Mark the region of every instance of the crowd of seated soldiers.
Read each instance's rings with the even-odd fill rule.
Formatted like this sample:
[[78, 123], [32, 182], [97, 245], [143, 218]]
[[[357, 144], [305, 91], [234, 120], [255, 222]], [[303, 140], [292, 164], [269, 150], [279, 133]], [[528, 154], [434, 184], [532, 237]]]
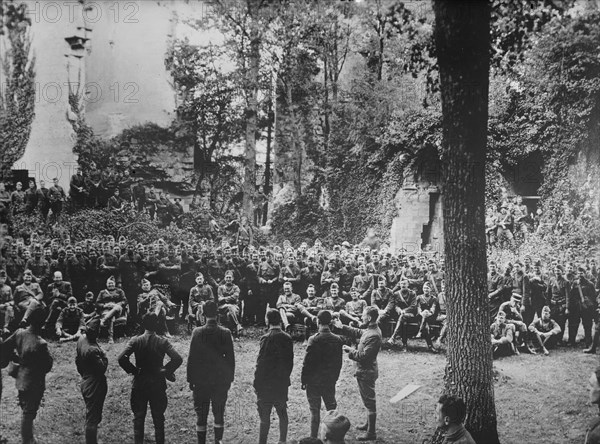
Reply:
[[[360, 327], [362, 313], [367, 306], [375, 306], [380, 310], [379, 324], [388, 345], [407, 350], [409, 338], [423, 338], [431, 352], [435, 352], [446, 337], [446, 306], [443, 257], [432, 251], [415, 254], [394, 254], [384, 246], [377, 250], [347, 243], [326, 249], [317, 239], [311, 247], [304, 243], [294, 249], [288, 241], [281, 246], [239, 248], [226, 242], [214, 246], [207, 240], [192, 244], [183, 243], [169, 244], [161, 240], [151, 244], [135, 244], [124, 237], [97, 239], [73, 242], [68, 238], [44, 239], [34, 235], [30, 239], [6, 238], [0, 249], [0, 314], [5, 335], [27, 322], [27, 312], [40, 303], [47, 311], [45, 335], [66, 340], [77, 339], [90, 319], [99, 318], [107, 331], [109, 341], [114, 341], [114, 326], [122, 324], [129, 335], [134, 332], [143, 314], [154, 311], [161, 319], [161, 333], [169, 335], [169, 320], [182, 319], [191, 327], [203, 323], [202, 304], [213, 299], [218, 305], [222, 320], [237, 337], [247, 325], [263, 326], [267, 307], [279, 309], [286, 329], [306, 338], [316, 329], [316, 316], [321, 309], [331, 310], [343, 323]], [[597, 320], [598, 273], [594, 259], [578, 264], [553, 260], [544, 266], [528, 257], [507, 265], [499, 272], [497, 264], [490, 262], [488, 279], [492, 344], [495, 352], [517, 353], [524, 348], [533, 353], [539, 348], [546, 354], [555, 343], [560, 343], [568, 320], [568, 343], [574, 346], [579, 324], [583, 324], [588, 353], [596, 350], [600, 330], [592, 336], [592, 326]]]

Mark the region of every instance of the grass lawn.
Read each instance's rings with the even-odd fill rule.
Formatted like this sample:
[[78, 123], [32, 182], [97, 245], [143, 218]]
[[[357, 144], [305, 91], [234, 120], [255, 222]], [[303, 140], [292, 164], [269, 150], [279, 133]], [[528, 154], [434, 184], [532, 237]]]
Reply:
[[[583, 354], [581, 349], [562, 348], [552, 351], [549, 357], [527, 355], [499, 359], [495, 363], [496, 380], [495, 389], [499, 429], [502, 443], [529, 443], [562, 444], [583, 442], [587, 425], [597, 413], [597, 408], [590, 405], [587, 396], [587, 379], [599, 362], [598, 357]], [[424, 443], [435, 428], [434, 407], [441, 391], [445, 359], [443, 354], [433, 355], [427, 352], [423, 341], [413, 340], [411, 352], [383, 351], [379, 354], [380, 377], [377, 382], [378, 408], [378, 443]], [[54, 368], [47, 378], [47, 392], [36, 422], [36, 434], [41, 444], [78, 444], [84, 442], [83, 429], [85, 410], [79, 389], [80, 378], [75, 369], [75, 343], [53, 343], [50, 350], [55, 359]], [[260, 332], [255, 331], [235, 343], [236, 361], [236, 378], [229, 392], [224, 442], [234, 444], [256, 443], [258, 438], [258, 419], [252, 382]], [[117, 365], [116, 358], [125, 345], [122, 338], [115, 345], [102, 344], [109, 357], [109, 389], [99, 434], [101, 443], [133, 443], [132, 418], [129, 403], [131, 378]], [[177, 382], [168, 384], [169, 406], [166, 413], [167, 443], [195, 443], [195, 417], [191, 393], [185, 380], [185, 366], [189, 344], [189, 335], [172, 340], [184, 359], [184, 363], [177, 373]], [[289, 442], [309, 435], [310, 425], [309, 412], [305, 394], [300, 387], [300, 370], [304, 352], [303, 344], [295, 342], [295, 363], [289, 395]], [[353, 425], [347, 443], [356, 443], [354, 425], [364, 421], [365, 415], [353, 374], [353, 364], [346, 356], [337, 389], [338, 410], [350, 418]], [[11, 443], [20, 442], [19, 428], [20, 415], [14, 382], [3, 370], [4, 389], [0, 415], [0, 433]], [[421, 385], [420, 389], [396, 405], [388, 400], [406, 385], [411, 383]], [[148, 412], [146, 424], [146, 442], [154, 443], [151, 417]], [[278, 425], [273, 421], [269, 441], [277, 443]], [[212, 442], [212, 417], [209, 416], [209, 433], [208, 442]]]

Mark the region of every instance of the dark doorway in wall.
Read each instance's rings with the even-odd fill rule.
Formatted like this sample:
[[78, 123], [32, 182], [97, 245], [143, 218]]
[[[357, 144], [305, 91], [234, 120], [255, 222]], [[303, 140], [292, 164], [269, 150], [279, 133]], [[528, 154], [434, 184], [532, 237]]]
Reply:
[[535, 152], [528, 155], [513, 165], [505, 165], [503, 175], [510, 185], [510, 190], [512, 195], [529, 196], [538, 196], [538, 192], [543, 180], [542, 171], [544, 164], [544, 160], [542, 156], [539, 152]]

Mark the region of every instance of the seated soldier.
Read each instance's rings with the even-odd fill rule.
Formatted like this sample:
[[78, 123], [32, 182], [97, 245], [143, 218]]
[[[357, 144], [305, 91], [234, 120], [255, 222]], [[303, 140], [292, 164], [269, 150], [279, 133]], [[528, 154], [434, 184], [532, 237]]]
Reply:
[[237, 285], [233, 283], [234, 274], [232, 270], [226, 270], [224, 277], [224, 283], [217, 288], [218, 297], [219, 313], [228, 317], [229, 319], [235, 326], [236, 331], [233, 333], [238, 334], [242, 329], [242, 327], [238, 317], [240, 309], [238, 303], [239, 303], [240, 289]]
[[[515, 348], [518, 354], [518, 348], [525, 342], [525, 338], [527, 334], [527, 326], [523, 321], [521, 313], [521, 294], [513, 293], [510, 300], [501, 304], [499, 310], [505, 312], [506, 322], [514, 326], [514, 334]], [[533, 354], [537, 353], [528, 346], [528, 351]]]
[[0, 312], [4, 317], [3, 329], [5, 333], [9, 333], [9, 327], [14, 317], [12, 289], [9, 285], [6, 285], [7, 275], [6, 270], [0, 270]]
[[439, 336], [436, 342], [436, 346], [440, 347], [442, 342], [445, 338], [447, 330], [447, 320], [446, 303], [445, 286], [445, 282], [442, 280], [440, 283], [440, 291], [437, 296], [438, 298], [438, 303], [439, 311], [437, 316], [436, 323], [440, 324], [441, 328]]
[[514, 342], [514, 325], [507, 323], [505, 312], [500, 309], [495, 320], [490, 327], [492, 347], [494, 357], [501, 353], [515, 354], [519, 354]]
[[146, 314], [153, 313], [158, 317], [158, 328], [157, 333], [162, 334], [168, 338], [172, 337], [169, 332], [166, 321], [167, 315], [167, 311], [176, 306], [169, 298], [156, 288], [152, 288], [150, 281], [146, 279], [141, 280], [142, 293], [138, 294], [137, 305], [137, 313], [141, 321]]
[[562, 332], [560, 326], [555, 321], [551, 319], [551, 312], [549, 306], [544, 306], [542, 309], [542, 317], [532, 322], [529, 327], [529, 331], [534, 335], [538, 343], [541, 347], [545, 356], [549, 355], [548, 348], [554, 346], [557, 342]]
[[400, 330], [401, 332], [403, 350], [407, 352], [408, 337], [408, 331], [407, 324], [415, 320], [418, 316], [417, 301], [417, 297], [415, 292], [409, 289], [409, 281], [406, 279], [402, 279], [399, 284], [401, 289], [393, 294], [398, 298], [394, 298], [395, 310], [399, 315], [399, 319], [393, 334], [387, 342], [392, 345], [395, 344], [395, 338]]
[[[339, 287], [337, 283], [333, 283], [330, 287], [329, 294], [329, 298], [331, 302], [332, 306], [332, 315], [339, 319], [341, 310], [345, 309], [346, 301], [340, 296]], [[325, 293], [323, 296], [325, 297]]]
[[[378, 280], [378, 287], [372, 290], [371, 295], [370, 305], [375, 306], [382, 310], [388, 305], [388, 302], [392, 296], [392, 291], [385, 286], [387, 282], [385, 276], [380, 276]], [[367, 299], [367, 303], [369, 302]]]
[[363, 299], [359, 299], [360, 295], [356, 287], [351, 287], [350, 291], [351, 301], [347, 302], [345, 309], [340, 310], [340, 320], [346, 325], [350, 325], [358, 328], [361, 324], [362, 316], [364, 311], [367, 307], [367, 302]]
[[128, 303], [126, 296], [122, 289], [116, 288], [116, 283], [115, 278], [111, 276], [106, 282], [106, 288], [99, 293], [96, 303], [99, 304], [102, 311], [102, 318], [100, 322], [101, 327], [108, 327], [108, 343], [110, 344], [114, 343], [114, 319], [117, 318], [123, 314]]
[[85, 327], [85, 323], [83, 310], [77, 306], [77, 300], [74, 296], [70, 296], [67, 302], [67, 307], [62, 309], [56, 322], [56, 334], [60, 341], [60, 342], [75, 341], [81, 336]]
[[188, 321], [192, 323], [194, 322], [198, 325], [204, 325], [203, 307], [204, 303], [209, 300], [215, 301], [212, 289], [209, 285], [205, 283], [204, 276], [201, 272], [197, 272], [195, 280], [196, 284], [190, 291], [188, 306]]
[[423, 294], [417, 297], [417, 312], [421, 319], [419, 331], [416, 337], [418, 338], [423, 337], [426, 341], [429, 350], [435, 352], [431, 338], [431, 325], [435, 323], [437, 319], [437, 315], [439, 310], [437, 298], [431, 293], [431, 285], [428, 281], [423, 284]]
[[276, 306], [280, 313], [283, 325], [286, 331], [291, 324], [299, 321], [299, 309], [297, 308], [297, 304], [302, 302], [300, 296], [292, 292], [292, 282], [286, 282], [283, 286], [283, 294], [279, 296]]
[[84, 319], [86, 323], [96, 314], [96, 305], [94, 301], [94, 296], [93, 292], [89, 291], [85, 294], [85, 300], [77, 305], [82, 309], [84, 315]]
[[28, 314], [40, 304], [45, 310], [45, 305], [43, 301], [43, 294], [39, 284], [33, 282], [33, 273], [29, 270], [25, 270], [23, 274], [23, 284], [17, 286], [14, 295], [14, 311], [15, 319], [17, 320], [21, 319], [21, 325], [26, 326], [28, 321]]
[[56, 271], [53, 276], [53, 283], [49, 284], [46, 295], [46, 303], [49, 307], [49, 313], [45, 323], [45, 330], [50, 331], [52, 326], [55, 324], [58, 317], [63, 308], [67, 306], [68, 299], [73, 296], [71, 283], [63, 281], [63, 277], [62, 272]]
[[475, 442], [470, 434], [465, 428], [463, 424], [466, 412], [466, 406], [462, 399], [452, 395], [443, 395], [439, 398], [436, 410], [438, 421], [438, 427], [444, 432], [443, 441], [444, 444], [475, 444]]
[[297, 303], [296, 306], [304, 318], [304, 323], [306, 327], [305, 334], [305, 344], [307, 344], [310, 336], [310, 328], [317, 325], [317, 315], [320, 310], [333, 310], [333, 304], [330, 298], [322, 296], [320, 297], [316, 297], [315, 285], [309, 284], [306, 291], [308, 296], [301, 303]]

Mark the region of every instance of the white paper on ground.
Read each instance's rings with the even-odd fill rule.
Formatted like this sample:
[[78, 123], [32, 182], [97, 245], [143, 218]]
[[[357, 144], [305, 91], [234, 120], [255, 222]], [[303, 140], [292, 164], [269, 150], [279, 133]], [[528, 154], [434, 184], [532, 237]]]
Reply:
[[406, 386], [393, 397], [390, 399], [390, 403], [396, 403], [400, 401], [408, 396], [421, 387], [418, 385], [413, 384], [409, 384]]

